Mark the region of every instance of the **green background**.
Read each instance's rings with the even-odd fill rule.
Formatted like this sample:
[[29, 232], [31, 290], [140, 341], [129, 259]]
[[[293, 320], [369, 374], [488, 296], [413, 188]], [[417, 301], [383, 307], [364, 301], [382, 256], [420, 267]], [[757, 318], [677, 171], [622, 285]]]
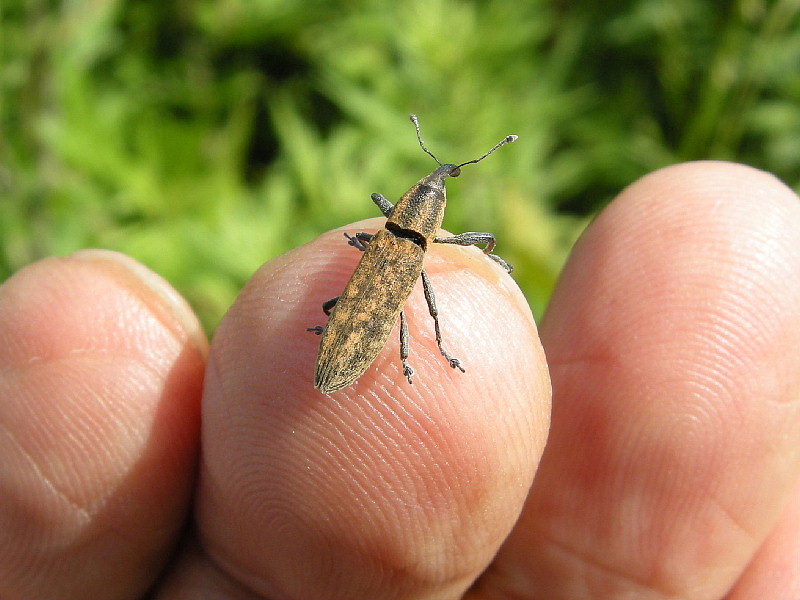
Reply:
[[709, 158], [736, 160], [772, 171], [797, 191], [800, 183], [800, 1], [711, 2], [690, 0], [611, 2], [553, 2], [424, 0], [412, 1], [153, 0], [1, 1], [0, 21], [0, 278], [41, 257], [88, 247], [112, 248], [131, 254], [168, 279], [187, 297], [211, 332], [245, 281], [261, 263], [336, 226], [379, 214], [368, 194], [379, 191], [393, 200], [437, 165], [418, 147], [407, 113], [418, 113], [428, 147], [444, 162], [462, 162], [480, 155], [509, 132], [521, 135], [519, 141], [447, 183], [450, 200], [444, 226], [452, 231], [492, 231], [537, 315], [541, 314], [571, 245], [592, 215], [630, 182], [654, 169], [685, 160]]

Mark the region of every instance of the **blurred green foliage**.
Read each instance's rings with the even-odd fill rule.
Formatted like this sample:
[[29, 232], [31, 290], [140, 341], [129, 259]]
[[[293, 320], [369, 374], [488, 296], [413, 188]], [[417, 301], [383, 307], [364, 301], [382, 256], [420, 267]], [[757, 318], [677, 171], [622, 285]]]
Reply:
[[170, 280], [191, 302], [211, 331], [248, 277], [261, 263], [335, 226], [378, 214], [368, 195], [377, 190], [393, 200], [436, 165], [418, 147], [407, 113], [419, 114], [428, 146], [445, 162], [473, 159], [509, 132], [521, 135], [519, 142], [449, 183], [450, 201], [445, 225], [450, 231], [487, 230], [497, 233], [500, 253], [516, 266], [515, 277], [540, 315], [570, 247], [589, 216], [634, 179], [654, 169], [685, 160], [711, 158], [736, 160], [772, 171], [797, 190], [800, 185], [800, 4], [797, 0], [706, 2], [699, 0], [632, 0], [613, 3], [498, 0], [353, 0], [296, 2], [289, 0], [90, 0], [73, 2], [5, 0], [0, 5], [0, 275], [4, 278], [33, 260], [86, 247], [107, 247], [131, 254]]

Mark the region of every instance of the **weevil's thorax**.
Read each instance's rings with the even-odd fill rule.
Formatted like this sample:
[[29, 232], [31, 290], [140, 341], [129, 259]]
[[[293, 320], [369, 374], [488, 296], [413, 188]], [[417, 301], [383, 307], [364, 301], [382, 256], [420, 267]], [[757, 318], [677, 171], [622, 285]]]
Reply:
[[455, 177], [460, 174], [460, 170], [455, 164], [444, 164], [410, 188], [396, 204], [392, 216], [387, 222], [387, 229], [395, 231], [412, 232], [424, 239], [425, 243], [429, 242], [436, 236], [444, 218], [446, 203], [446, 192], [445, 181], [447, 177]]

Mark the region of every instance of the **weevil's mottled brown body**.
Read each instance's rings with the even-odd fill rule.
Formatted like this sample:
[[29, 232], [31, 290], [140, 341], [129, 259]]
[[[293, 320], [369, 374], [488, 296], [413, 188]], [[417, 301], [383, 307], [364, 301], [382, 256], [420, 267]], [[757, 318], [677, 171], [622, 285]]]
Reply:
[[316, 367], [315, 386], [325, 393], [332, 393], [351, 384], [363, 374], [384, 346], [406, 301], [422, 271], [425, 251], [438, 232], [444, 217], [446, 202], [445, 180], [449, 176], [459, 176], [460, 168], [452, 164], [445, 164], [413, 186], [396, 205], [383, 230], [379, 231], [369, 243], [352, 277], [334, 307], [322, 337]]
[[366, 370], [381, 351], [400, 316], [400, 356], [405, 377], [411, 384], [413, 371], [408, 362], [408, 334], [403, 307], [417, 280], [421, 277], [426, 302], [434, 323], [435, 337], [439, 350], [452, 368], [465, 372], [460, 360], [450, 355], [443, 347], [434, 292], [429, 278], [423, 268], [424, 256], [429, 244], [436, 242], [467, 246], [485, 243], [484, 253], [510, 273], [513, 268], [499, 256], [492, 254], [496, 242], [492, 233], [470, 232], [448, 237], [436, 237], [444, 217], [446, 202], [445, 182], [447, 177], [458, 177], [462, 166], [479, 162], [503, 146], [516, 140], [516, 135], [507, 136], [481, 157], [457, 165], [441, 163], [426, 147], [422, 139], [417, 117], [410, 114], [421, 149], [431, 156], [440, 166], [406, 192], [396, 206], [379, 194], [373, 194], [372, 199], [387, 218], [385, 228], [373, 236], [361, 232], [354, 237], [345, 234], [352, 244], [365, 252], [341, 296], [323, 304], [326, 314], [333, 307], [326, 327], [317, 326], [307, 329], [322, 335], [315, 373], [315, 386], [324, 393], [331, 393], [353, 384]]

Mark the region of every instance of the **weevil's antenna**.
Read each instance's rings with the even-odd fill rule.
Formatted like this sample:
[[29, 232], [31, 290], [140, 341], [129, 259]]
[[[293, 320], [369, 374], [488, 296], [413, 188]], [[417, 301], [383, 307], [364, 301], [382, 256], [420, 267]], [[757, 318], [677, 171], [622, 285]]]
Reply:
[[417, 116], [411, 113], [410, 118], [415, 127], [419, 143], [424, 152], [431, 156], [441, 167], [442, 164], [440, 160], [426, 147], [424, 142], [421, 136], [420, 127]]
[[[493, 153], [501, 147], [507, 144], [512, 143], [518, 139], [519, 135], [508, 135], [491, 149], [479, 158], [475, 159], [460, 164], [455, 168], [459, 168], [469, 164], [473, 164], [481, 161]], [[418, 118], [415, 114], [411, 114], [410, 119], [415, 127], [419, 143], [424, 152], [431, 156], [440, 166], [442, 165], [441, 161], [427, 148], [422, 138]]]
[[465, 162], [456, 166], [459, 168], [469, 164], [473, 164], [479, 162], [487, 157], [497, 150], [501, 147], [507, 144], [512, 143], [518, 139], [519, 135], [508, 135], [501, 141], [492, 148], [482, 156], [476, 159]]

